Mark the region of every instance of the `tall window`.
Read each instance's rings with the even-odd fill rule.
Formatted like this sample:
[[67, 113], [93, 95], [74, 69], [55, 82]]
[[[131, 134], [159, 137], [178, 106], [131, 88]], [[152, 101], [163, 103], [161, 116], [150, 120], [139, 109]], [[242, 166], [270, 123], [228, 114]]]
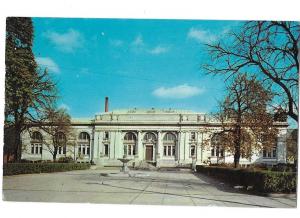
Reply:
[[224, 150], [221, 144], [221, 138], [220, 134], [214, 134], [211, 140], [211, 157], [224, 157]]
[[[277, 158], [277, 148], [278, 138], [276, 138], [275, 142], [273, 146], [274, 147], [267, 146], [269, 147], [265, 146], [263, 149], [263, 158]], [[264, 144], [264, 140], [263, 139], [262, 144]]]
[[42, 154], [42, 146], [43, 138], [41, 133], [37, 131], [36, 131], [32, 133], [31, 140], [31, 154]]
[[166, 156], [175, 156], [176, 148], [176, 138], [174, 134], [172, 133], [166, 133], [163, 139], [163, 146], [164, 150], [163, 155]]
[[124, 139], [124, 154], [131, 156], [131, 155], [135, 155], [136, 141], [136, 137], [134, 133], [130, 132], [129, 132], [125, 134]]
[[190, 148], [190, 157], [194, 157], [196, 154], [196, 146], [195, 145], [191, 145]]
[[109, 156], [109, 145], [108, 144], [104, 144], [104, 153], [103, 151], [104, 155], [105, 156]]
[[195, 132], [191, 132], [191, 140], [196, 140], [196, 133]]
[[62, 132], [58, 132], [57, 134], [56, 132], [55, 139], [55, 143], [57, 147], [58, 145], [58, 150], [57, 150], [58, 152], [56, 153], [61, 154], [66, 154], [66, 137], [64, 133]]
[[266, 148], [263, 149], [263, 157], [266, 158], [276, 158], [277, 156], [277, 148], [275, 145], [274, 147], [270, 149]]
[[90, 138], [89, 134], [85, 132], [81, 132], [79, 135], [78, 144], [78, 154], [82, 155], [86, 155], [89, 156], [90, 154]]
[[110, 132], [106, 131], [104, 133], [104, 140], [108, 140], [109, 138], [109, 133]]

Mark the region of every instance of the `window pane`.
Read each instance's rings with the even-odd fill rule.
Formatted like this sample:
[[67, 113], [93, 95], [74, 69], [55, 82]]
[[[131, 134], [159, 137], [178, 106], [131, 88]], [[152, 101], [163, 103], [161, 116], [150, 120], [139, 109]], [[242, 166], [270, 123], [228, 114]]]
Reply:
[[34, 145], [31, 145], [31, 154], [34, 154]]
[[175, 146], [172, 146], [172, 156], [175, 156]]
[[195, 132], [191, 132], [191, 139], [194, 140], [195, 138]]
[[211, 156], [215, 156], [215, 152], [213, 147], [211, 150]]
[[42, 146], [40, 146], [40, 154], [42, 154]]
[[35, 153], [38, 154], [39, 153], [38, 148], [37, 144], [36, 146], [35, 144]]
[[82, 153], [85, 154], [85, 150], [86, 151], [84, 146], [82, 149]]
[[272, 151], [273, 155], [273, 158], [276, 158], [277, 154], [276, 156], [277, 152], [276, 148], [273, 148], [273, 153]]
[[268, 157], [271, 157], [271, 153], [272, 152], [268, 151]]
[[87, 147], [87, 155], [91, 154], [90, 153], [90, 149], [91, 148]]
[[266, 150], [267, 149], [263, 149], [263, 157], [267, 157]]
[[191, 156], [194, 156], [195, 154], [195, 146], [191, 146]]
[[220, 157], [224, 157], [224, 149], [221, 149], [221, 152]]
[[131, 154], [132, 150], [131, 145], [128, 145], [128, 155], [132, 155], [132, 152]]
[[104, 150], [105, 156], [108, 156], [108, 144], [105, 144], [104, 146]]
[[168, 146], [168, 156], [171, 156], [171, 148], [172, 147]]
[[167, 146], [164, 146], [164, 156], [168, 155], [167, 154]]

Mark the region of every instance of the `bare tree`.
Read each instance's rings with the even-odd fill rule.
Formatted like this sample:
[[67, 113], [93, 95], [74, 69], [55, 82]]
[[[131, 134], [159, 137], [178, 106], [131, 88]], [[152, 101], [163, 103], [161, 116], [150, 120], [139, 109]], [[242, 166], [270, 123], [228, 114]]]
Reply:
[[53, 158], [53, 161], [56, 161], [57, 154], [66, 154], [67, 150], [67, 146], [72, 145], [69, 143], [73, 141], [73, 139], [74, 135], [72, 131], [71, 124], [71, 119], [68, 113], [64, 109], [60, 109], [56, 110], [52, 108], [50, 108], [44, 113], [46, 114], [45, 119], [41, 121], [39, 127], [45, 131], [46, 133], [50, 135], [51, 139], [51, 143], [43, 142], [45, 145], [48, 151], [52, 154]]
[[263, 82], [265, 88], [270, 89], [275, 93], [273, 102], [277, 104], [276, 109], [285, 111], [285, 113], [293, 119], [298, 122], [298, 92], [299, 70], [299, 52], [300, 26], [299, 22], [263, 21], [246, 22], [238, 32], [231, 32], [225, 41], [220, 41], [214, 44], [207, 44], [213, 63], [203, 65], [209, 74], [223, 74], [229, 77], [235, 74], [250, 73], [255, 74], [258, 79]]
[[222, 130], [220, 133], [220, 139], [225, 150], [229, 151], [230, 153], [234, 154], [234, 161], [235, 167], [238, 167], [241, 154], [250, 159], [254, 151], [261, 150], [263, 147], [270, 148], [274, 146], [276, 140], [277, 130], [274, 125], [273, 120], [273, 116], [267, 112], [267, 103], [271, 100], [272, 96], [269, 92], [264, 89], [260, 82], [255, 79], [255, 77], [247, 78], [247, 74], [237, 75], [237, 76], [229, 87], [227, 88], [228, 94], [224, 101], [220, 105], [220, 111], [216, 115], [217, 120], [222, 123]]

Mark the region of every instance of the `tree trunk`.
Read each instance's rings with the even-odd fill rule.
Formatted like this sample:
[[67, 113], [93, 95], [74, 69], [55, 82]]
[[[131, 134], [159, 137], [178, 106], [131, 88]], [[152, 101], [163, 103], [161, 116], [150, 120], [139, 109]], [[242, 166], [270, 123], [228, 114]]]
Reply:
[[15, 126], [14, 133], [14, 161], [16, 162], [20, 162], [21, 160], [22, 147], [21, 140], [21, 128], [19, 126]]
[[57, 147], [54, 147], [53, 157], [53, 161], [56, 162], [57, 150], [58, 150]]
[[241, 126], [239, 125], [237, 125], [236, 130], [235, 146], [234, 162], [234, 166], [236, 169], [239, 165], [240, 155], [241, 137]]
[[234, 166], [236, 169], [239, 165], [240, 155], [240, 145], [236, 145], [235, 149], [234, 160]]

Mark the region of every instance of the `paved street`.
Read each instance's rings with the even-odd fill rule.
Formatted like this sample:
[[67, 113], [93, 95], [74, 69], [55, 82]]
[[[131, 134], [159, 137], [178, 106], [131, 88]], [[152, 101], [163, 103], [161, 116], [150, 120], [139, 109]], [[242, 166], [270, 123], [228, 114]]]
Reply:
[[267, 197], [245, 194], [205, 176], [188, 172], [174, 171], [159, 172], [151, 171], [131, 171], [131, 177], [126, 177], [118, 173], [118, 170], [85, 170], [46, 174], [37, 174], [10, 176], [3, 177], [3, 200], [10, 201], [58, 202], [69, 202], [123, 204], [182, 205], [209, 206], [251, 207], [296, 207], [296, 199], [285, 197]]

